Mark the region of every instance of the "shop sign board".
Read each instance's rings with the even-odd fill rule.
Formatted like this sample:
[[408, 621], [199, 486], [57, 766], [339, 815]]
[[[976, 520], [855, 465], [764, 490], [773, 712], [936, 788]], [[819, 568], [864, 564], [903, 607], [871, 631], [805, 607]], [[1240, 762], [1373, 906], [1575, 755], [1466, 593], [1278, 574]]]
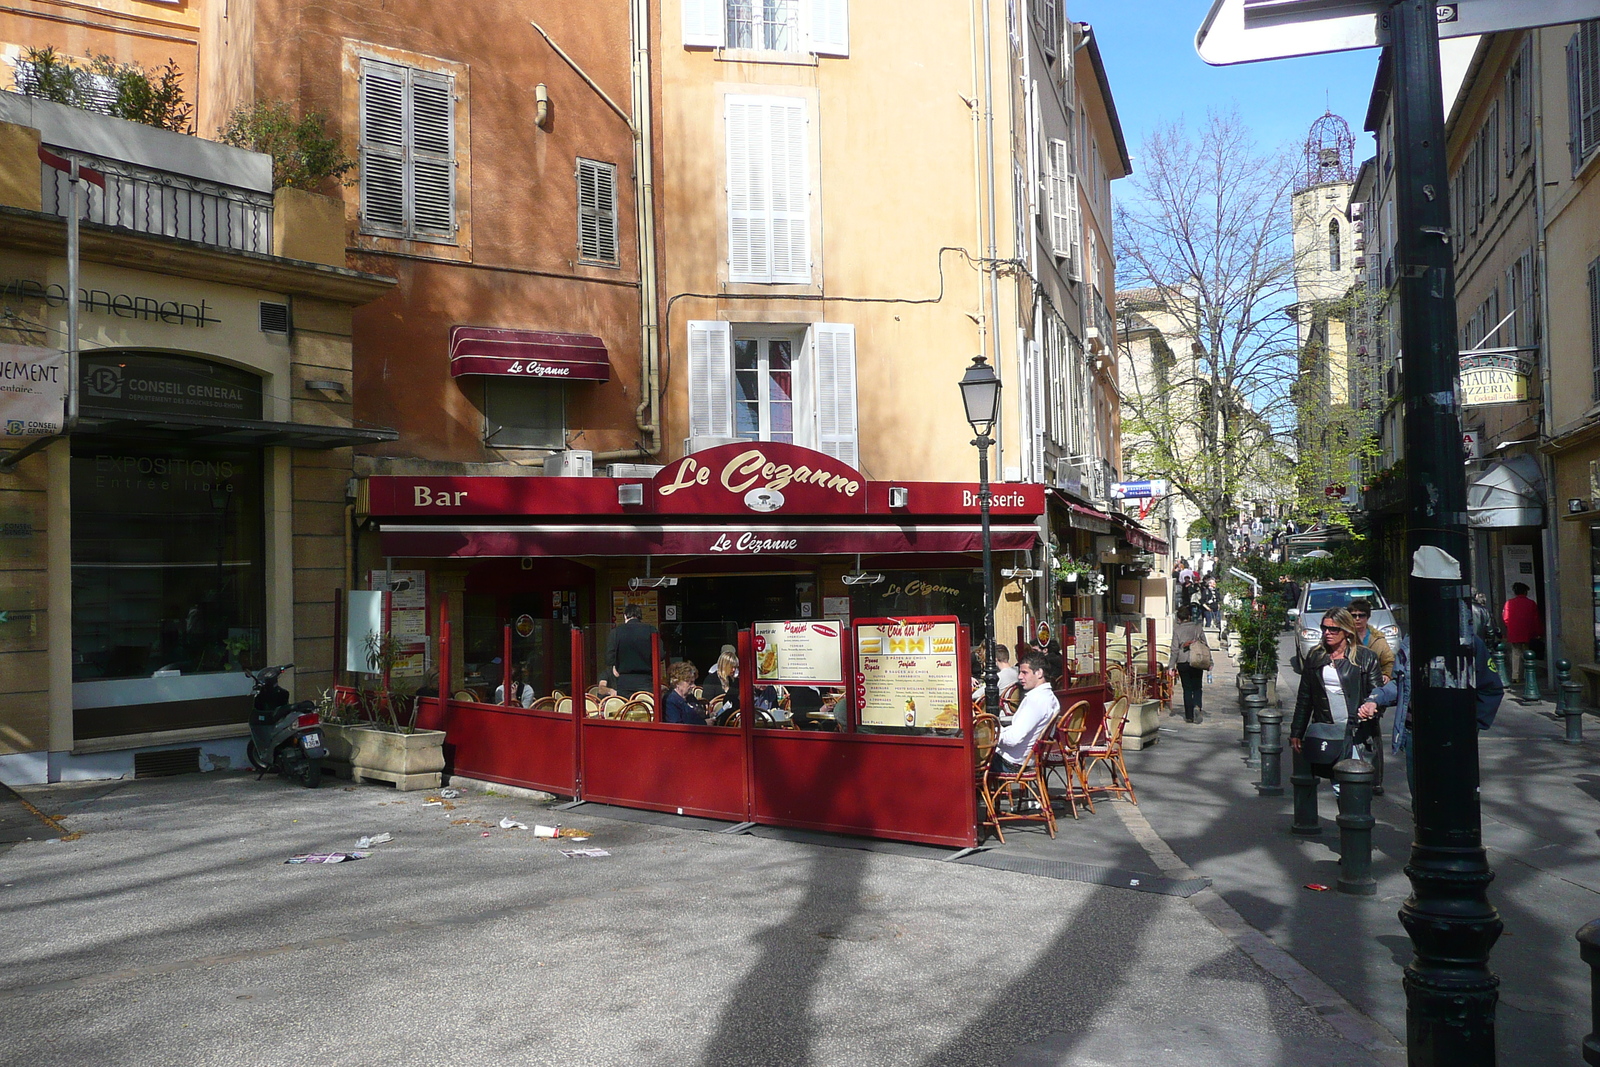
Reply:
[[1529, 398], [1531, 368], [1525, 360], [1510, 354], [1500, 355], [1475, 354], [1462, 357], [1460, 363], [1460, 381], [1463, 406], [1481, 406], [1497, 404], [1526, 402]]
[[1111, 495], [1113, 499], [1154, 499], [1166, 496], [1170, 488], [1169, 483], [1165, 478], [1111, 483]]
[[865, 478], [860, 472], [827, 454], [784, 443], [752, 441], [723, 445], [693, 453], [663, 468], [651, 481], [650, 496], [654, 497], [656, 513], [746, 515], [780, 512], [814, 514], [865, 513], [866, 507]]
[[758, 622], [753, 623], [757, 680], [764, 683], [821, 686], [839, 686], [844, 684], [842, 645], [843, 626], [834, 622], [820, 622], [803, 619], [797, 620]]
[[927, 617], [863, 619], [855, 623], [856, 700], [862, 726], [958, 728], [961, 700], [970, 698], [967, 666], [963, 661], [959, 620], [954, 617]]
[[[380, 593], [389, 592], [387, 630], [396, 641], [398, 654], [390, 672], [392, 677], [415, 677], [425, 673], [428, 665], [428, 619], [427, 572], [419, 569], [393, 569], [368, 571], [369, 589]], [[360, 669], [367, 672], [371, 669], [364, 665]], [[367, 658], [363, 649], [362, 660]]]
[[1073, 630], [1074, 644], [1072, 659], [1077, 665], [1074, 669], [1082, 674], [1098, 669], [1098, 628], [1095, 619], [1082, 617], [1073, 619]]
[[570, 333], [477, 327], [458, 325], [451, 329], [449, 350], [452, 376], [487, 375], [606, 382], [610, 377], [609, 355], [602, 339], [596, 336]]
[[262, 418], [262, 388], [260, 376], [244, 370], [194, 358], [161, 354], [117, 352], [86, 352], [81, 355], [79, 375], [82, 405], [86, 408], [147, 413], [202, 416], [253, 420]]
[[5, 438], [34, 437], [59, 434], [63, 428], [67, 380], [66, 355], [63, 351], [39, 347], [0, 344], [0, 428]]

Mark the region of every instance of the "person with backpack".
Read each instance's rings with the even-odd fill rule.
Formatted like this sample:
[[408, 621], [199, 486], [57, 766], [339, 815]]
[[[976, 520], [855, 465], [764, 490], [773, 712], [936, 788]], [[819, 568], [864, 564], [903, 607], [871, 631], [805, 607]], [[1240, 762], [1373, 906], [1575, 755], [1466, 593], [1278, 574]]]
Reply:
[[1197, 608], [1184, 605], [1177, 613], [1168, 660], [1176, 670], [1182, 684], [1186, 722], [1199, 724], [1202, 720], [1202, 689], [1204, 673], [1212, 667], [1211, 651], [1206, 643], [1203, 625], [1195, 618]]

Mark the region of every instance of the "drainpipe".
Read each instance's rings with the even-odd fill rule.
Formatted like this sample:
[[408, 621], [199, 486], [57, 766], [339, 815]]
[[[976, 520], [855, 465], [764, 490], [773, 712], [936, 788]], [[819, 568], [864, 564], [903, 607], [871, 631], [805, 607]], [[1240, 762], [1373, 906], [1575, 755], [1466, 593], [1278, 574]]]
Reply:
[[[1536, 247], [1536, 270], [1539, 278], [1541, 411], [1538, 437], [1548, 440], [1552, 429], [1552, 390], [1549, 335], [1550, 316], [1546, 229], [1545, 161], [1543, 143], [1543, 93], [1534, 93], [1533, 140], [1535, 175]], [[1546, 487], [1545, 522], [1541, 537], [1546, 579], [1542, 597], [1548, 650], [1559, 648], [1561, 637], [1560, 583], [1550, 579], [1559, 551], [1557, 528], [1559, 512], [1556, 508], [1556, 483], [1553, 457], [1545, 453], [1540, 459]], [[1547, 653], [1544, 665], [1549, 686], [1555, 686], [1555, 663], [1563, 657]], [[1535, 69], [1527, 75], [1536, 79], [1542, 76], [1539, 48], [1532, 48]], [[1540, 30], [1529, 31], [1537, 36]]]
[[594, 453], [594, 462], [653, 457], [661, 450], [659, 398], [660, 342], [653, 181], [653, 116], [650, 95], [650, 23], [649, 0], [630, 0], [631, 48], [631, 81], [635, 115], [630, 116], [564, 51], [536, 21], [530, 23], [543, 39], [629, 127], [634, 149], [636, 235], [639, 259], [641, 318], [641, 342], [640, 401], [635, 410], [636, 427], [645, 437], [640, 447]]
[[[992, 51], [992, 13], [990, 0], [983, 0], [983, 84], [988, 228], [986, 256], [990, 287], [990, 306], [991, 328], [988, 332], [991, 349], [990, 365], [999, 371], [999, 290], [996, 263], [998, 259], [994, 135]], [[995, 470], [1003, 475], [1003, 434], [997, 420], [993, 435], [995, 439]]]

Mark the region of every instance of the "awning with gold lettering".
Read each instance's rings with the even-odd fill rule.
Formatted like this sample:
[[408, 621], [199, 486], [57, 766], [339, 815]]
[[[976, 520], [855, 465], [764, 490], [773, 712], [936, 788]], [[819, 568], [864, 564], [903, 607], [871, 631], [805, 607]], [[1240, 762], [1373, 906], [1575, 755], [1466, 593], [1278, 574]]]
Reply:
[[610, 379], [609, 355], [600, 337], [585, 334], [462, 326], [452, 327], [450, 338], [451, 376], [484, 375], [604, 382]]

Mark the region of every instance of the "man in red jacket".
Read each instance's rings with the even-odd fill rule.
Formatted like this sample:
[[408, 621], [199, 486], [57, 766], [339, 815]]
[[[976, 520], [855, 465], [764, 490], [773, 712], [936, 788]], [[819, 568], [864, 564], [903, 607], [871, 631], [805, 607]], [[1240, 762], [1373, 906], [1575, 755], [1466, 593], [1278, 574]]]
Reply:
[[1521, 684], [1524, 659], [1530, 642], [1543, 636], [1543, 622], [1537, 603], [1528, 596], [1529, 586], [1519, 582], [1512, 585], [1513, 596], [1504, 603], [1502, 615], [1505, 631], [1505, 638], [1511, 649], [1509, 668], [1511, 685]]

